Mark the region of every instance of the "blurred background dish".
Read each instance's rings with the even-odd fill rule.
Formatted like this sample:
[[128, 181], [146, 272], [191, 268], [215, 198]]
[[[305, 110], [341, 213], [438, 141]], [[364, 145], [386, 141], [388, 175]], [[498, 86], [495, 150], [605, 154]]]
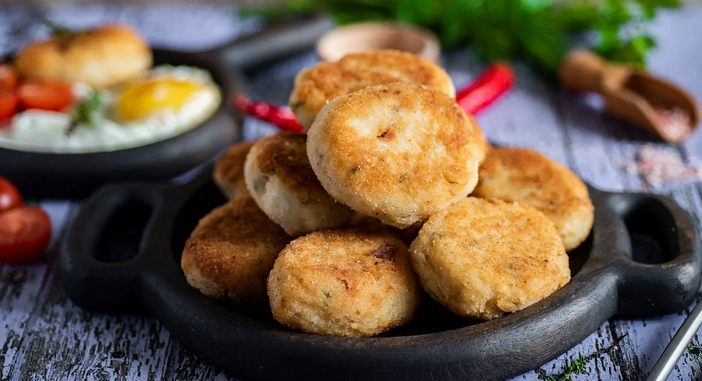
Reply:
[[[115, 118], [121, 120], [137, 120], [148, 128], [149, 124], [143, 121], [155, 118], [154, 113], [167, 101], [175, 100], [170, 95], [160, 101], [143, 102], [155, 91], [163, 92], [164, 88], [174, 90], [174, 78], [180, 78], [177, 88], [181, 89], [190, 82], [189, 93], [202, 90], [212, 101], [214, 87], [220, 90], [222, 100], [208, 119], [201, 112], [187, 115], [194, 126], [186, 131], [156, 142], [152, 140], [114, 150], [110, 147], [74, 148], [67, 153], [57, 153], [55, 147], [4, 142], [0, 141], [0, 173], [15, 183], [24, 193], [34, 196], [58, 198], [73, 198], [86, 196], [100, 186], [110, 182], [132, 180], [166, 181], [213, 159], [233, 142], [241, 138], [241, 119], [231, 111], [228, 101], [244, 91], [239, 70], [284, 57], [312, 47], [319, 37], [331, 28], [330, 20], [322, 16], [291, 19], [246, 37], [204, 52], [178, 52], [153, 48], [153, 60], [155, 65], [185, 66], [193, 69], [161, 67], [148, 81], [135, 82], [129, 87], [116, 94]], [[65, 126], [58, 122], [58, 139], [66, 138], [61, 133]], [[183, 77], [199, 77], [198, 83], [183, 81]], [[211, 75], [211, 82], [204, 76], [196, 67]], [[175, 91], [174, 98], [182, 98], [182, 91]], [[34, 143], [38, 140], [30, 137]], [[212, 107], [211, 101], [206, 106]]]
[[316, 50], [321, 59], [327, 61], [337, 61], [346, 54], [364, 51], [382, 49], [391, 49], [409, 52], [433, 62], [438, 62], [441, 52], [438, 39], [434, 33], [421, 27], [395, 22], [365, 22], [351, 24], [337, 28], [323, 36], [316, 45]]

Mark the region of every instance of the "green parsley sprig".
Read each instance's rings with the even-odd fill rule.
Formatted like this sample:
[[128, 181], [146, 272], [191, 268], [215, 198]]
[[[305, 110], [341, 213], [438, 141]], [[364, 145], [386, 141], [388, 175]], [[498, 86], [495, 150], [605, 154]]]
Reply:
[[56, 36], [63, 36], [72, 34], [74, 31], [66, 26], [56, 23], [53, 21], [48, 19], [44, 19], [43, 23], [50, 31], [51, 35]]
[[574, 375], [579, 375], [583, 373], [585, 365], [589, 362], [590, 358], [583, 358], [582, 353], [579, 353], [579, 357], [566, 362], [564, 366], [563, 371], [561, 375], [555, 376], [547, 376], [545, 381], [572, 381]]
[[420, 25], [436, 32], [445, 47], [469, 46], [486, 60], [527, 60], [546, 73], [555, 74], [560, 61], [572, 41], [580, 32], [593, 31], [596, 36], [589, 46], [605, 58], [613, 61], [645, 66], [647, 53], [655, 46], [655, 41], [643, 28], [644, 24], [653, 19], [659, 9], [680, 7], [680, 0], [438, 0], [287, 0], [287, 6], [269, 10], [259, 10], [259, 14], [274, 18], [290, 13], [329, 12], [340, 24], [371, 20], [395, 20]]
[[699, 358], [702, 354], [702, 347], [699, 342], [695, 341], [693, 341], [687, 346], [687, 350], [689, 354], [695, 358]]
[[90, 94], [79, 102], [71, 114], [71, 121], [66, 131], [66, 135], [71, 135], [78, 127], [80, 125], [91, 127], [95, 127], [98, 121], [103, 117], [105, 108], [106, 106], [101, 94], [99, 91], [92, 91]]
[[546, 381], [573, 381], [573, 377], [583, 373], [587, 364], [594, 359], [595, 359], [602, 355], [611, 353], [614, 349], [618, 348], [620, 343], [628, 334], [624, 334], [624, 335], [617, 337], [611, 345], [605, 348], [600, 349], [584, 358], [580, 352], [577, 359], [572, 359], [566, 361], [560, 374], [546, 377]]

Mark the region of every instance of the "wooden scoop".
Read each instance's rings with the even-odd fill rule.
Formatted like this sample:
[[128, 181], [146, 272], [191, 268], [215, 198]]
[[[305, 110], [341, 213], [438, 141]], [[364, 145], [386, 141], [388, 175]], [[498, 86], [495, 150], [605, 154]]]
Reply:
[[595, 92], [602, 95], [606, 103], [607, 110], [610, 114], [626, 120], [658, 136], [663, 140], [670, 143], [677, 143], [685, 139], [697, 126], [700, 120], [700, 107], [693, 96], [675, 85], [653, 76], [646, 72], [629, 66], [610, 64], [591, 51], [575, 50], [567, 54], [562, 62], [559, 72], [560, 80], [567, 89], [583, 92]]

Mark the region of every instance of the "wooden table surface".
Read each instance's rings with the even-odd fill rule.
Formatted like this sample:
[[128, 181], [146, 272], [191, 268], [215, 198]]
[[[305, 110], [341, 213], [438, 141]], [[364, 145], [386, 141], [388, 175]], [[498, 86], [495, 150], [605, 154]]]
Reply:
[[[55, 235], [46, 256], [38, 263], [20, 266], [0, 265], [0, 380], [237, 380], [235, 375], [224, 373], [205, 359], [189, 352], [156, 321], [148, 316], [119, 316], [83, 311], [68, 300], [60, 285], [56, 270], [57, 249], [66, 224], [76, 212], [79, 203], [57, 200], [37, 200], [52, 216]], [[524, 66], [517, 65], [518, 83], [516, 90], [481, 115], [479, 121], [489, 139], [498, 144], [535, 148], [572, 169], [593, 186], [606, 190], [655, 192], [670, 196], [691, 212], [698, 222], [702, 213], [702, 183], [698, 181], [677, 181], [660, 184], [651, 183], [635, 163], [641, 149], [649, 143], [668, 150], [688, 163], [698, 163], [702, 157], [702, 133], [698, 133], [679, 146], [667, 146], [628, 125], [602, 114], [593, 98], [567, 93], [543, 80]], [[537, 380], [561, 373], [564, 363], [569, 359], [601, 353], [586, 365], [584, 373], [573, 380], [639, 380], [645, 377], [687, 314], [688, 309], [681, 313], [642, 319], [611, 319], [576, 347], [552, 361], [514, 380]], [[109, 20], [117, 20], [134, 24], [155, 44], [190, 50], [202, 49], [222, 43], [258, 25], [255, 20], [242, 22], [231, 7], [219, 5], [204, 7], [185, 6], [137, 7], [52, 7], [48, 11], [52, 18], [73, 27], [92, 25]], [[702, 24], [702, 7], [692, 7], [680, 12], [663, 12], [652, 27], [660, 45], [650, 60], [650, 71], [684, 86], [702, 100], [702, 40], [699, 29]], [[306, 53], [248, 74], [250, 97], [281, 103], [286, 101], [296, 71], [317, 61], [313, 52]], [[6, 54], [29, 40], [47, 32], [36, 22], [42, 11], [0, 6], [0, 49]], [[459, 88], [466, 84], [484, 65], [464, 52], [451, 52], [444, 57], [444, 63]], [[699, 351], [686, 351], [671, 375], [672, 380], [701, 379], [702, 373]], [[250, 120], [245, 123], [245, 138], [254, 139], [275, 130], [260, 122]]]

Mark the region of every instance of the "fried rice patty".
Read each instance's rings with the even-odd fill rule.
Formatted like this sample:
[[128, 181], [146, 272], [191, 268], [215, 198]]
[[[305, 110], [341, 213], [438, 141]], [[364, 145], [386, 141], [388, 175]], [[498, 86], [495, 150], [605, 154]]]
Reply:
[[214, 167], [213, 176], [214, 182], [226, 197], [230, 200], [250, 195], [246, 186], [244, 174], [244, 166], [247, 155], [254, 142], [243, 142], [230, 146], [227, 150], [216, 162]]
[[436, 89], [450, 96], [455, 98], [455, 89], [451, 79], [444, 69], [433, 63], [410, 53], [393, 50], [376, 50], [349, 54], [335, 62], [322, 62], [311, 68], [300, 72], [295, 80], [295, 87], [290, 97], [289, 104], [297, 119], [306, 129], [310, 127], [315, 117], [327, 102], [335, 98], [370, 86], [381, 85], [397, 82], [407, 82], [425, 85]]
[[421, 288], [412, 269], [407, 248], [401, 241], [384, 229], [348, 229], [324, 230], [312, 233], [294, 240], [282, 251], [273, 268], [268, 279], [268, 293], [272, 312], [275, 319], [285, 326], [311, 333], [327, 335], [357, 337], [372, 336], [409, 322], [415, 314], [421, 298]]
[[577, 247], [588, 237], [594, 221], [594, 208], [588, 193], [587, 186], [571, 171], [538, 152], [529, 149], [507, 148], [497, 148], [490, 151], [479, 171], [480, 181], [473, 194], [477, 197], [496, 198], [508, 201], [515, 201], [535, 207], [545, 214], [554, 224], [563, 240], [566, 250], [571, 250]]
[[199, 221], [185, 245], [181, 260], [181, 266], [189, 284], [211, 298], [233, 301], [237, 305], [243, 307], [263, 306], [267, 304], [266, 280], [276, 258], [280, 252], [292, 239], [278, 225], [271, 221], [258, 207], [252, 198], [246, 197], [230, 201], [226, 204], [215, 209]]
[[473, 139], [472, 119], [465, 114], [452, 98], [438, 91], [423, 86], [405, 83], [396, 83], [368, 88], [334, 99], [326, 105], [308, 132], [307, 153], [312, 168], [326, 191], [338, 201], [365, 215], [377, 218], [386, 224], [400, 228], [405, 228], [458, 200], [468, 195], [476, 185], [479, 151]]
[[351, 212], [349, 208], [333, 199], [321, 185], [310, 165], [306, 152], [306, 134], [284, 132], [267, 136], [255, 143], [248, 154], [245, 166], [245, 178], [250, 193], [261, 209], [275, 222], [282, 226], [287, 233], [296, 237], [319, 229], [341, 227], [349, 219]]
[[430, 217], [411, 246], [412, 263], [425, 290], [436, 300], [458, 315], [478, 319], [489, 320], [526, 308], [553, 293], [570, 280], [569, 260], [560, 237], [549, 219], [533, 207], [517, 203], [508, 203], [500, 200], [469, 197]]

